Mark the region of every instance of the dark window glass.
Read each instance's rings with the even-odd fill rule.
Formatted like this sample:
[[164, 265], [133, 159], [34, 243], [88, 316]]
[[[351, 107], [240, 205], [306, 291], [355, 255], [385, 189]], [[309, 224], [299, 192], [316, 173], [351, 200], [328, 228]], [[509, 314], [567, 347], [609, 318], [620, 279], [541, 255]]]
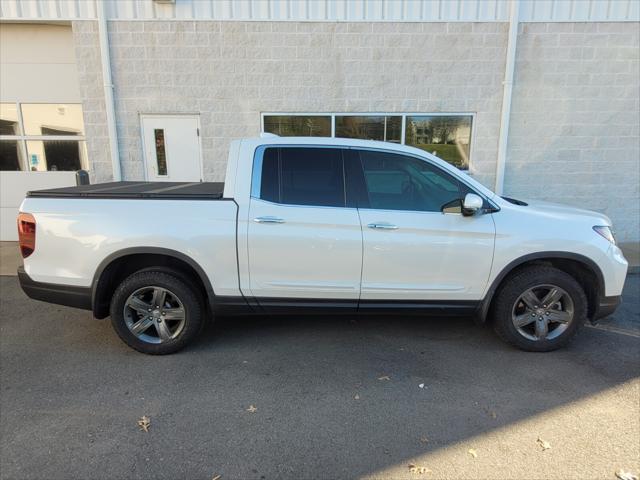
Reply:
[[16, 122], [0, 119], [0, 135], [18, 135], [18, 123]]
[[336, 116], [335, 120], [336, 124], [336, 137], [365, 139], [400, 143], [401, 121], [401, 116]]
[[328, 148], [280, 148], [280, 178], [281, 184], [280, 191], [281, 203], [299, 205], [334, 206], [345, 206], [344, 174], [341, 150]]
[[325, 116], [289, 115], [269, 115], [264, 117], [264, 131], [281, 136], [310, 136], [331, 137], [331, 116]]
[[347, 207], [356, 208], [369, 208], [369, 200], [362, 167], [358, 150], [346, 149], [343, 152], [346, 189], [346, 203]]
[[77, 132], [58, 129], [53, 128], [41, 127], [41, 129], [42, 135], [51, 136], [61, 136], [65, 135], [72, 136], [76, 136], [80, 134]]
[[155, 147], [156, 151], [157, 171], [157, 175], [162, 176], [167, 176], [167, 165], [165, 145], [164, 129], [154, 129]]
[[0, 135], [19, 135], [20, 133], [18, 122], [18, 112], [16, 104], [6, 103], [0, 103]]
[[472, 116], [440, 116], [406, 116], [406, 124], [405, 143], [431, 153], [461, 169], [469, 169], [469, 155], [471, 136]]
[[447, 213], [460, 212], [460, 200], [463, 194], [462, 184], [452, 176], [427, 162], [411, 157], [392, 153], [361, 150], [360, 154], [369, 200], [370, 208], [379, 209], [417, 211], [439, 212], [445, 209]]
[[20, 145], [18, 141], [14, 140], [0, 140], [0, 171], [14, 171], [21, 170], [20, 163]]
[[280, 203], [279, 185], [278, 152], [278, 148], [266, 148], [263, 154], [263, 160], [261, 176], [260, 195], [261, 199], [277, 203]]
[[26, 141], [28, 154], [28, 162], [29, 170], [34, 171], [75, 171], [83, 168], [82, 165], [86, 163], [86, 147], [84, 141], [60, 140], [30, 141]]

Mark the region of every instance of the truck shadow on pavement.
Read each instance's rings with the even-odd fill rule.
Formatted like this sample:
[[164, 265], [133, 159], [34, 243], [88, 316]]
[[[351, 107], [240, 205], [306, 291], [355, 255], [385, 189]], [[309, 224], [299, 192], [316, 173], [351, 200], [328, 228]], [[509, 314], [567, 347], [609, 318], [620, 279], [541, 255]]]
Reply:
[[[162, 357], [144, 356], [122, 345], [107, 321], [94, 321], [89, 313], [27, 300], [12, 277], [1, 277], [1, 449], [2, 478], [211, 478], [219, 473], [222, 478], [345, 478], [385, 476], [417, 478], [407, 465], [425, 457], [432, 460], [436, 479], [443, 475], [444, 460], [434, 455], [460, 448], [459, 460], [447, 460], [450, 477], [473, 476], [474, 460], [466, 452], [484, 436], [514, 427], [549, 412], [618, 388], [619, 392], [640, 373], [639, 338], [588, 328], [566, 349], [541, 355], [518, 351], [500, 342], [489, 329], [464, 318], [377, 317], [273, 317], [223, 318], [206, 328], [197, 344], [178, 354]], [[637, 429], [636, 420], [624, 420], [633, 415], [634, 400], [618, 415], [602, 412], [610, 431], [599, 431], [598, 442], [631, 443], [621, 456], [638, 449], [625, 436], [626, 429]], [[532, 431], [522, 439], [529, 444], [498, 447], [493, 453], [493, 476], [511, 463], [526, 462], [518, 456], [538, 454], [536, 440], [541, 431]], [[589, 436], [591, 425], [578, 414], [567, 422], [567, 442], [584, 442], [579, 429]], [[135, 422], [144, 414], [152, 419], [149, 433], [140, 432]], [[594, 472], [589, 447], [584, 449], [584, 472]], [[578, 460], [569, 472], [579, 476]], [[523, 477], [542, 476], [529, 472], [519, 470]], [[540, 430], [552, 432], [551, 426], [541, 423]]]

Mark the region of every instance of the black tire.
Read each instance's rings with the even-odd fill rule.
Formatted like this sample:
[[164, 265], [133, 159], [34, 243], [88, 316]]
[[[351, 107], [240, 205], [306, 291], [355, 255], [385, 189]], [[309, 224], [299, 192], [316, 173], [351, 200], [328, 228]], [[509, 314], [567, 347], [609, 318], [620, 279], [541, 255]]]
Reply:
[[[150, 269], [146, 269], [135, 273], [126, 278], [117, 288], [112, 298], [110, 306], [111, 322], [118, 336], [130, 347], [145, 354], [158, 355], [170, 354], [179, 351], [193, 341], [201, 330], [204, 323], [204, 314], [205, 310], [201, 294], [192, 283], [182, 278], [178, 272]], [[133, 310], [125, 312], [125, 306], [130, 296], [139, 291], [154, 287], [158, 287], [167, 291], [171, 300], [181, 303], [184, 314], [180, 329], [176, 328], [175, 337], [168, 337], [164, 340], [160, 341], [160, 332], [154, 324], [148, 328], [149, 334], [145, 336], [151, 341], [145, 341], [134, 334], [127, 325], [127, 315], [131, 318]], [[160, 343], [152, 343], [154, 332]]]
[[[492, 317], [494, 330], [501, 339], [514, 346], [525, 351], [540, 352], [553, 351], [568, 344], [584, 324], [587, 318], [588, 304], [586, 295], [580, 284], [570, 275], [556, 268], [542, 265], [537, 265], [524, 268], [511, 275], [503, 282], [492, 303]], [[572, 318], [554, 338], [548, 339], [539, 335], [538, 340], [525, 337], [515, 325], [512, 315], [520, 309], [527, 307], [522, 300], [516, 305], [525, 292], [540, 285], [551, 285], [561, 288], [570, 298], [563, 297], [563, 302], [572, 303]], [[557, 329], [561, 324], [553, 324]], [[531, 310], [524, 310], [528, 315]], [[535, 319], [533, 326], [535, 330]], [[536, 316], [531, 312], [532, 317]]]

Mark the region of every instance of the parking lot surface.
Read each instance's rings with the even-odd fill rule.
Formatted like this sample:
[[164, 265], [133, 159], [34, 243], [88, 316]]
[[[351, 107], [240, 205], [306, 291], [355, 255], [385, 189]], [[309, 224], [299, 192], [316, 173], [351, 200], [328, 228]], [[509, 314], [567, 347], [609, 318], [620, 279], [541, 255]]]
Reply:
[[[219, 479], [332, 478], [614, 478], [616, 469], [638, 472], [640, 468], [640, 277], [634, 274], [628, 278], [624, 304], [615, 315], [598, 326], [585, 328], [567, 349], [546, 354], [524, 353], [501, 343], [488, 327], [475, 325], [470, 319], [398, 317], [226, 318], [207, 328], [197, 344], [178, 354], [162, 357], [145, 356], [127, 348], [112, 330], [108, 320], [94, 320], [90, 313], [31, 301], [20, 290], [15, 277], [0, 277], [0, 479], [160, 478]], [[149, 432], [142, 431], [136, 423], [144, 415], [150, 419]]]

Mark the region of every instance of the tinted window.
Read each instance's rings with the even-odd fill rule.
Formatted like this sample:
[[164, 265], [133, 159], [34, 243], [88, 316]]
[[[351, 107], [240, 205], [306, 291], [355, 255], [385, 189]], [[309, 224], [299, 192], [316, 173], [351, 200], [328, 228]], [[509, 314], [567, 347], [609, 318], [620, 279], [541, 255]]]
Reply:
[[315, 148], [282, 148], [280, 152], [281, 180], [281, 203], [301, 205], [336, 206], [345, 206], [345, 201], [344, 177], [341, 151], [337, 149]]
[[446, 212], [459, 211], [463, 192], [461, 183], [452, 176], [427, 162], [411, 157], [392, 153], [361, 150], [360, 154], [369, 200], [370, 208], [396, 210], [440, 212], [446, 207]]
[[275, 148], [267, 148], [264, 152], [261, 178], [260, 193], [260, 198], [269, 201], [276, 203], [280, 201], [279, 185], [278, 156], [279, 149]]
[[278, 149], [272, 148], [264, 150], [260, 197], [265, 200], [284, 204], [326, 206], [345, 206], [345, 192], [342, 153], [340, 149], [322, 148], [305, 148], [286, 147]]

